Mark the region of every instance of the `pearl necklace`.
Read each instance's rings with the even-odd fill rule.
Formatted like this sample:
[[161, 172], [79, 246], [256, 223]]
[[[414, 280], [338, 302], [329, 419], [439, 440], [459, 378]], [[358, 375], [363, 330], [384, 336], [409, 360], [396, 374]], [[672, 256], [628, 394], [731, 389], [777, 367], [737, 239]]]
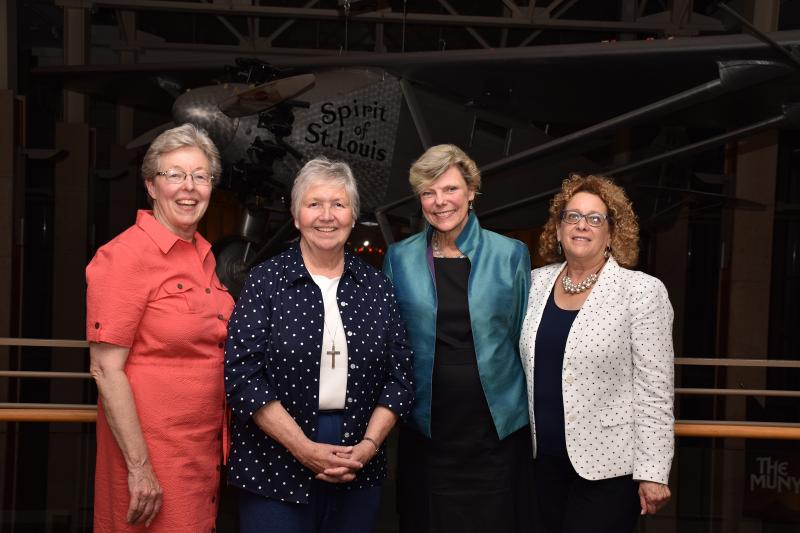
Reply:
[[598, 273], [589, 274], [582, 282], [575, 284], [565, 272], [564, 276], [562, 279], [562, 287], [565, 292], [573, 295], [581, 293], [592, 287], [599, 277]]

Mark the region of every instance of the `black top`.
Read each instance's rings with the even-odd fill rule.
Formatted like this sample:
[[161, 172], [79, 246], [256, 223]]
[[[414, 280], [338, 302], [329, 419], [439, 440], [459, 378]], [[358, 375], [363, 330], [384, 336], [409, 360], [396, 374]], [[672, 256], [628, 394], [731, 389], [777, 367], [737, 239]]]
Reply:
[[472, 336], [468, 297], [468, 282], [470, 271], [470, 261], [466, 258], [434, 258], [435, 277], [438, 303], [437, 307], [436, 342], [437, 354], [441, 351], [447, 352], [454, 351], [470, 351], [474, 349]]
[[499, 442], [481, 384], [473, 341], [467, 289], [471, 265], [467, 258], [434, 258], [434, 264], [437, 298], [436, 347], [432, 384], [432, 433], [434, 449], [442, 452], [435, 457], [448, 464], [455, 460], [460, 451], [474, 453]]
[[562, 368], [567, 339], [573, 322], [579, 311], [560, 309], [555, 302], [552, 289], [536, 335], [534, 373], [534, 414], [537, 448], [539, 454], [566, 456], [565, 426], [562, 391]]

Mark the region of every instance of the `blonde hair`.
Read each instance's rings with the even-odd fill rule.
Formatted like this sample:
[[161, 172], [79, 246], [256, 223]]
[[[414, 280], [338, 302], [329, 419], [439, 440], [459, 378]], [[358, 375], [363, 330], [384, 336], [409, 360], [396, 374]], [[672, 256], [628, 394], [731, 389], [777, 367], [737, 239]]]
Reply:
[[409, 176], [409, 182], [414, 192], [418, 194], [432, 183], [453, 166], [457, 167], [470, 190], [479, 191], [481, 184], [481, 175], [475, 162], [460, 148], [451, 144], [441, 144], [429, 148], [411, 166]]
[[638, 252], [639, 226], [632, 205], [623, 188], [617, 185], [609, 177], [592, 175], [583, 176], [573, 173], [562, 182], [561, 191], [553, 197], [549, 210], [549, 218], [542, 231], [539, 241], [539, 254], [548, 263], [564, 261], [563, 254], [558, 253], [557, 227], [561, 222], [561, 213], [575, 194], [585, 192], [598, 196], [606, 206], [609, 216], [610, 246], [613, 257], [621, 266], [629, 268], [635, 266], [638, 260]]

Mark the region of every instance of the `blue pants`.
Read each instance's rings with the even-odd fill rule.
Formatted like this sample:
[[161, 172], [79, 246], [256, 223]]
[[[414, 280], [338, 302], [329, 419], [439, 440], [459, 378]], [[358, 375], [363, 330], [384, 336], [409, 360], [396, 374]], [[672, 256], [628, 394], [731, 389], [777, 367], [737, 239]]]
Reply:
[[[240, 533], [372, 533], [376, 521], [380, 497], [380, 486], [350, 490], [344, 489], [338, 485], [312, 479], [308, 504], [290, 503], [268, 498], [246, 491], [240, 491]], [[319, 417], [318, 443], [339, 444], [342, 422], [342, 413], [327, 414], [322, 412]]]

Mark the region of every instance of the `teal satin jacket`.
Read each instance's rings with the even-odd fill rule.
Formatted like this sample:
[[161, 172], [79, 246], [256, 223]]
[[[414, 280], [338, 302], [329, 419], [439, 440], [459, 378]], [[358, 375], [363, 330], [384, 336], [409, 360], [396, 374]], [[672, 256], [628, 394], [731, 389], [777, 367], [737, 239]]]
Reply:
[[[518, 349], [521, 326], [525, 315], [530, 283], [530, 259], [527, 247], [521, 242], [481, 228], [474, 213], [470, 213], [468, 221], [456, 241], [459, 250], [470, 259], [471, 267], [468, 286], [469, 311], [480, 379], [499, 438], [503, 438], [529, 423], [525, 380]], [[428, 249], [432, 228], [428, 227], [423, 231], [391, 246], [385, 258], [384, 271], [394, 284], [395, 294], [414, 352], [416, 399], [409, 422], [427, 437], [431, 436], [431, 407], [437, 311], [437, 295]]]

